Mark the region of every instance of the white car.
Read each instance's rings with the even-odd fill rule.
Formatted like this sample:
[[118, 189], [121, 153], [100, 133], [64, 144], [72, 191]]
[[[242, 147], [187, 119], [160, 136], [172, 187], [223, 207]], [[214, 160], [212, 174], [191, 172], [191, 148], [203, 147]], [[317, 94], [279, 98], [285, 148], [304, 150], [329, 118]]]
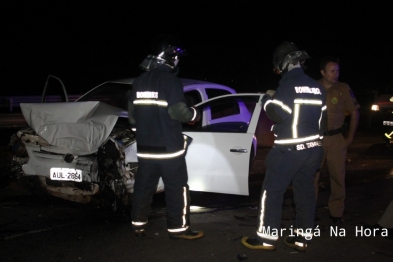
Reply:
[[[114, 106], [118, 107], [127, 111], [127, 101], [128, 97], [127, 92], [132, 89], [132, 84], [135, 78], [130, 78], [105, 82], [99, 85], [77, 99], [76, 102], [87, 101], [101, 101]], [[235, 90], [227, 86], [205, 81], [181, 78], [184, 93], [188, 106], [194, 106], [211, 98], [231, 94], [236, 94]], [[220, 114], [215, 113], [207, 115], [202, 121], [203, 125], [230, 121], [247, 121], [251, 115], [249, 111], [245, 105], [239, 102], [239, 107], [235, 108], [239, 112], [233, 112], [230, 110], [225, 111], [221, 109]], [[252, 146], [251, 151], [253, 152], [252, 159], [255, 157], [257, 148], [257, 140], [254, 135], [252, 142]]]
[[[14, 156], [12, 170], [20, 176], [35, 176], [39, 178], [40, 184], [51, 195], [78, 202], [89, 202], [92, 197], [104, 192], [111, 192], [118, 199], [122, 200], [133, 191], [134, 174], [137, 170], [136, 143], [135, 134], [129, 129], [126, 105], [130, 84], [123, 81], [112, 81], [100, 85], [73, 102], [47, 103], [21, 103], [21, 109], [29, 127], [18, 132], [11, 140]], [[215, 97], [194, 105], [202, 112], [201, 121], [193, 125], [184, 124], [184, 134], [192, 138], [192, 142], [186, 154], [190, 190], [196, 191], [248, 195], [248, 179], [250, 162], [255, 155], [256, 149], [255, 132], [261, 110], [260, 100], [264, 94], [234, 94], [224, 88], [223, 91], [231, 94]], [[200, 92], [201, 96], [208, 94], [207, 88], [203, 89], [194, 88], [190, 91]], [[156, 191], [163, 190], [162, 180]]]

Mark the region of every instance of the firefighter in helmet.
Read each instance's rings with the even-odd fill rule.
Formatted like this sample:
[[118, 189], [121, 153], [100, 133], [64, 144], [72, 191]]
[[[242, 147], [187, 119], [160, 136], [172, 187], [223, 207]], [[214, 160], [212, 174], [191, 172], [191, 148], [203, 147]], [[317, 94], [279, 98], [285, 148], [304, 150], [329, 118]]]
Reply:
[[129, 100], [129, 121], [136, 129], [138, 165], [138, 171], [135, 178], [135, 182], [131, 215], [132, 219], [132, 226], [138, 236], [145, 234], [153, 196], [156, 191], [160, 176], [165, 184], [165, 194], [167, 210], [167, 228], [170, 239], [184, 239], [191, 240], [200, 238], [204, 236], [203, 231], [194, 231], [190, 229], [190, 197], [188, 184], [188, 177], [185, 156], [187, 147], [190, 142], [190, 138], [182, 134], [182, 123], [199, 121], [201, 115], [196, 108], [188, 107], [183, 92], [183, 85], [177, 75], [179, 59], [185, 55], [185, 51], [181, 48], [173, 37], [169, 35], [159, 35], [153, 43], [152, 50], [139, 66], [145, 71], [134, 81]]
[[273, 71], [282, 76], [276, 91], [269, 90], [262, 99], [262, 105], [267, 115], [274, 123], [273, 129], [275, 137], [274, 143], [265, 160], [265, 164], [267, 168], [265, 177], [262, 187], [255, 238], [243, 237], [241, 243], [249, 249], [275, 250], [278, 240], [281, 235], [281, 222], [283, 197], [289, 185], [292, 184], [296, 209], [296, 216], [292, 234], [284, 240], [286, 245], [299, 251], [305, 251], [313, 235], [315, 208], [316, 203], [313, 183], [315, 172], [319, 168], [323, 154], [321, 136], [326, 127], [326, 108], [325, 104], [326, 96], [323, 87], [304, 73], [302, 67], [304, 60], [309, 57], [307, 53], [298, 49], [292, 42], [284, 42], [276, 48], [273, 57]]

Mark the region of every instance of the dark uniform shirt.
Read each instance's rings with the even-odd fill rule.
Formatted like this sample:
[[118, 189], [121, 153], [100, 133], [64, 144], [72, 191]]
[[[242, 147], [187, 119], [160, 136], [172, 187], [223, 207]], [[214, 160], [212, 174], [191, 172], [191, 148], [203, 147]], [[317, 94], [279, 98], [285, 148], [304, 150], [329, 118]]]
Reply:
[[[329, 130], [334, 130], [340, 128], [344, 125], [345, 120], [345, 116], [351, 114], [355, 109], [361, 108], [355, 97], [350, 87], [346, 83], [338, 82], [334, 84], [329, 88], [326, 88], [327, 97], [326, 101], [327, 105], [328, 125]], [[322, 79], [318, 81], [322, 84]]]
[[[185, 148], [185, 140], [182, 131], [182, 125], [179, 119], [174, 119], [168, 112], [169, 108], [178, 107], [180, 101], [183, 106], [186, 103], [183, 92], [183, 86], [180, 79], [171, 73], [173, 69], [166, 65], [163, 65], [151, 71], [145, 72], [138, 77], [134, 82], [130, 97], [130, 101], [133, 105], [132, 116], [135, 120], [135, 124], [137, 136], [138, 157], [139, 153], [158, 154], [174, 153], [179, 152]], [[186, 121], [190, 121], [195, 114], [191, 108], [184, 108], [183, 112], [187, 113]]]
[[301, 68], [295, 68], [284, 74], [279, 82], [279, 86], [272, 99], [268, 94], [263, 98], [262, 103], [269, 118], [275, 122], [273, 129], [275, 136], [275, 145], [291, 145], [319, 140], [320, 136], [326, 128], [326, 96], [324, 88], [316, 81], [306, 75]]

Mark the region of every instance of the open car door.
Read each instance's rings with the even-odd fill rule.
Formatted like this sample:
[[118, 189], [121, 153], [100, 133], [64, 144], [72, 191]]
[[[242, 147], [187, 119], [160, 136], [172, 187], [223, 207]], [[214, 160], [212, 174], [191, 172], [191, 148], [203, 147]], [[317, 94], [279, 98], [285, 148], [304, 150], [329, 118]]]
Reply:
[[234, 94], [214, 98], [196, 106], [202, 114], [201, 120], [193, 125], [184, 124], [183, 129], [184, 133], [193, 139], [190, 145], [186, 156], [190, 190], [195, 191], [220, 193], [244, 195], [249, 195], [248, 179], [251, 153], [253, 140], [261, 110], [261, 99], [264, 94]]

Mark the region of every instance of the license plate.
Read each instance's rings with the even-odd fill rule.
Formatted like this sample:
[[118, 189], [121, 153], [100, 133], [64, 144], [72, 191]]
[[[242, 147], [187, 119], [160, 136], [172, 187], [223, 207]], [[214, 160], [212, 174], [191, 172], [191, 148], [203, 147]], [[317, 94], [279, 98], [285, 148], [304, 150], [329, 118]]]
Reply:
[[388, 126], [393, 126], [393, 121], [383, 121], [383, 125]]
[[53, 180], [69, 181], [82, 182], [82, 171], [77, 169], [67, 168], [51, 168], [50, 171], [50, 179]]

